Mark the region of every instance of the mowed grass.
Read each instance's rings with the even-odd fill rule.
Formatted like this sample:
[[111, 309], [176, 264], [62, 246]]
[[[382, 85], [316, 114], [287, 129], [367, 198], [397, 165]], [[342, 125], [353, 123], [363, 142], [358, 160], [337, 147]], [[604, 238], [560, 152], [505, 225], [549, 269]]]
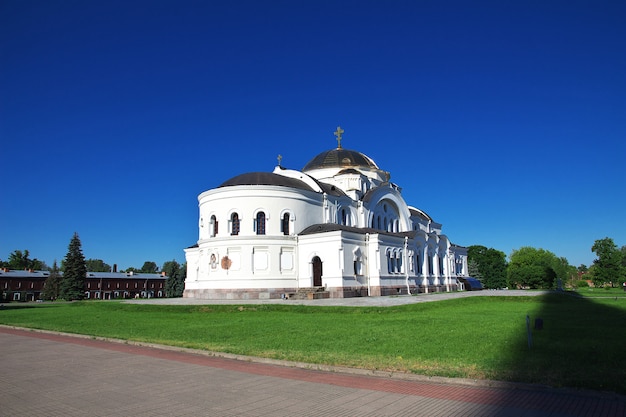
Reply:
[[[626, 298], [607, 297], [596, 299], [560, 294], [551, 294], [546, 296], [524, 297], [474, 297], [393, 307], [324, 307], [281, 305], [225, 305], [181, 306], [143, 305], [95, 301], [70, 303], [8, 304], [0, 312], [1, 324], [153, 343], [284, 360], [439, 376], [504, 380], [613, 391], [626, 393]], [[528, 345], [526, 318], [528, 314], [533, 325], [536, 318], [543, 318], [543, 330], [532, 330], [532, 349]]]

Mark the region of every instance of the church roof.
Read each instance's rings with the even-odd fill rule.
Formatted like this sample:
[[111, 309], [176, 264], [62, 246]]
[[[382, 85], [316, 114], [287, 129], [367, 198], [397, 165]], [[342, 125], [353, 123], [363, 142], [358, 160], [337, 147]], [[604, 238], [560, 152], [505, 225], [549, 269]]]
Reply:
[[264, 172], [251, 172], [249, 173], [245, 173], [234, 177], [221, 184], [218, 188], [231, 186], [246, 185], [265, 185], [282, 186], [306, 190], [309, 191], [314, 191], [311, 187], [304, 182], [300, 180], [272, 173]]
[[428, 221], [433, 221], [432, 217], [431, 217], [425, 212], [421, 210], [414, 207], [409, 207], [409, 211], [412, 217], [413, 216], [420, 217]]
[[[264, 172], [251, 172], [236, 176], [222, 183], [218, 188], [243, 185], [264, 185], [281, 186], [299, 189], [316, 192], [318, 192], [305, 182], [295, 178], [284, 176], [279, 174]], [[312, 179], [317, 183], [321, 190], [327, 194], [337, 196], [342, 196], [346, 194], [342, 190], [331, 184], [324, 183], [313, 178]]]
[[332, 168], [358, 168], [360, 167], [372, 169], [380, 169], [373, 160], [364, 154], [357, 151], [341, 148], [340, 147], [320, 153], [308, 162], [303, 169], [304, 172], [317, 169]]
[[301, 235], [309, 235], [337, 231], [344, 231], [362, 234], [379, 234], [403, 237], [407, 236], [411, 238], [415, 237], [417, 231], [397, 232], [389, 232], [377, 229], [367, 227], [363, 228], [343, 225], [332, 223], [325, 223], [321, 224], [315, 224], [306, 228], [299, 233]]

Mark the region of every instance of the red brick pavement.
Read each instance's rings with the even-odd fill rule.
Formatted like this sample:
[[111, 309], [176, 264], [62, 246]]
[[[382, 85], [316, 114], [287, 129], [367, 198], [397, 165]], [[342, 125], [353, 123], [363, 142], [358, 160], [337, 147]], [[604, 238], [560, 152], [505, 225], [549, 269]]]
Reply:
[[246, 360], [231, 359], [199, 353], [132, 344], [116, 341], [101, 340], [86, 337], [5, 327], [0, 327], [0, 332], [20, 336], [26, 336], [108, 350], [215, 368], [273, 377], [346, 387], [464, 402], [528, 410], [531, 416], [533, 411], [540, 411], [542, 415], [554, 414], [577, 416], [622, 417], [626, 416], [626, 397], [610, 394], [551, 389], [524, 385], [517, 387], [512, 384], [508, 388], [461, 385], [401, 379], [336, 372], [325, 371], [255, 362], [253, 358]]

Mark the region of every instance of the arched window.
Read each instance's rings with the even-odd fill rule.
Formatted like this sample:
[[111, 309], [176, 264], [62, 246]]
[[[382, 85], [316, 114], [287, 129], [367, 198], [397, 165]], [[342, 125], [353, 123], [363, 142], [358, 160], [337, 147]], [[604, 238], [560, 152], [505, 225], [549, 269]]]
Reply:
[[345, 208], [342, 208], [341, 211], [341, 223], [339, 224], [346, 225], [347, 225], [347, 217]]
[[257, 213], [256, 218], [256, 234], [259, 235], [265, 235], [266, 233], [266, 217], [264, 212], [261, 211]]
[[430, 275], [434, 273], [433, 262], [433, 254], [429, 253], [428, 258], [428, 269], [427, 274]]
[[232, 213], [231, 216], [231, 235], [238, 235], [240, 230], [240, 222], [239, 218], [238, 213]]
[[287, 236], [290, 232], [289, 228], [290, 214], [288, 213], [284, 213], [282, 221], [282, 229], [283, 235]]
[[395, 270], [395, 257], [391, 250], [388, 250], [386, 254], [387, 256], [388, 271], [389, 273], [393, 273]]
[[210, 237], [213, 237], [217, 235], [218, 231], [218, 222], [215, 215], [212, 215], [210, 219]]
[[363, 274], [363, 266], [362, 257], [360, 256], [355, 256], [354, 261], [354, 274], [357, 276], [362, 276]]
[[418, 250], [416, 253], [416, 265], [417, 273], [420, 274], [422, 273], [422, 263], [420, 255], [421, 248], [418, 248]]

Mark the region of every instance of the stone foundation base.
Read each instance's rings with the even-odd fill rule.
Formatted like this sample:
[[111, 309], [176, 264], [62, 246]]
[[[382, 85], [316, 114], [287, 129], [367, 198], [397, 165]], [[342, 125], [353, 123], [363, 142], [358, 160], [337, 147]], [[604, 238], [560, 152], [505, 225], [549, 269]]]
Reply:
[[190, 290], [184, 289], [183, 298], [189, 298], [213, 300], [256, 300], [279, 299], [285, 298], [286, 294], [293, 293], [298, 289], [295, 288], [268, 288], [264, 289], [206, 289]]
[[[185, 290], [183, 294], [183, 298], [189, 298], [213, 300], [256, 300], [281, 299], [288, 298], [288, 295], [297, 292], [298, 288], [266, 288], [264, 289], [211, 289]], [[369, 288], [369, 296], [382, 296], [405, 295], [411, 294], [426, 293], [447, 292], [446, 286], [437, 285], [439, 286], [410, 286], [407, 290], [407, 286], [391, 286], [385, 287], [375, 286]], [[325, 290], [328, 294], [328, 298], [341, 298], [364, 297], [368, 297], [368, 288], [363, 286], [357, 287], [329, 287]], [[458, 289], [456, 285], [450, 285], [450, 291], [457, 291]]]

